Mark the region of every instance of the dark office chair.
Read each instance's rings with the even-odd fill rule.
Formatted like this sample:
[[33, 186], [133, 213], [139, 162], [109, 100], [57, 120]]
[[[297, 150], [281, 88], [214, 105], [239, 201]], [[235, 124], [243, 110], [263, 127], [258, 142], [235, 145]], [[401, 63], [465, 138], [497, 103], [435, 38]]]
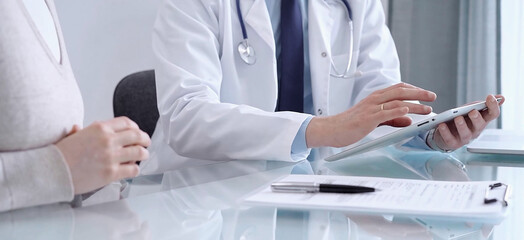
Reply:
[[113, 99], [113, 109], [115, 117], [126, 116], [138, 124], [139, 128], [151, 136], [155, 129], [159, 116], [157, 105], [156, 93], [155, 76], [154, 70], [149, 70], [131, 74], [122, 79], [115, 88]]

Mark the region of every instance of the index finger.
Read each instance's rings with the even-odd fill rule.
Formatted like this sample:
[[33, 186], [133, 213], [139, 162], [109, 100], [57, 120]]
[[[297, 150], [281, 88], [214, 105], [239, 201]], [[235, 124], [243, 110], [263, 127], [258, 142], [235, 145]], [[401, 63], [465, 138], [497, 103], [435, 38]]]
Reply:
[[380, 95], [378, 100], [383, 103], [395, 100], [415, 100], [429, 102], [436, 100], [436, 94], [430, 91], [418, 88], [395, 88], [387, 91]]
[[422, 89], [420, 88], [415, 86], [407, 83], [399, 83], [392, 86], [382, 89], [376, 91], [376, 93], [380, 93], [381, 94], [385, 92], [389, 91], [393, 89], [400, 88], [405, 88]]
[[124, 116], [120, 117], [118, 117], [104, 122], [104, 123], [116, 132], [118, 132], [127, 130], [132, 129], [139, 129], [138, 125], [135, 122]]

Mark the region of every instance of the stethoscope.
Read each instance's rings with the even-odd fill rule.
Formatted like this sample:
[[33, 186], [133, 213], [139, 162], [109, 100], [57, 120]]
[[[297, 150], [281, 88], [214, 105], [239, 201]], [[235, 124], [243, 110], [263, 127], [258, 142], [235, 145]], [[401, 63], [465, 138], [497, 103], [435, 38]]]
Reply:
[[[236, 0], [238, 20], [239, 20], [241, 27], [243, 39], [238, 45], [238, 51], [241, 58], [246, 64], [250, 65], [254, 65], [256, 62], [256, 53], [253, 47], [248, 40], [248, 36], [247, 32], [241, 11], [240, 0]], [[333, 62], [333, 58], [330, 59], [332, 71], [331, 71], [330, 75], [337, 78], [350, 78], [351, 76], [347, 74], [349, 73], [352, 61], [352, 56], [354, 45], [353, 36], [352, 13], [350, 6], [347, 0], [339, 0], [342, 2], [346, 9], [348, 19], [348, 23], [350, 28], [349, 41], [349, 55], [347, 65], [345, 71], [342, 73], [339, 72]]]

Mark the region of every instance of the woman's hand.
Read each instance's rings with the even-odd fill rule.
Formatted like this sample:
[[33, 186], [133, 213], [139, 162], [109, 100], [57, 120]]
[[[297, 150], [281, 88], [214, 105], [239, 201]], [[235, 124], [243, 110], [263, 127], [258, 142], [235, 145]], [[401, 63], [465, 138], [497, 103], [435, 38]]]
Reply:
[[80, 131], [78, 126], [74, 126], [72, 132], [67, 136], [56, 143], [57, 148], [61, 151], [68, 165], [72, 175], [75, 194], [82, 194], [97, 189], [106, 185], [113, 181], [124, 178], [134, 177], [138, 175], [139, 171], [136, 161], [144, 160], [148, 158], [149, 154], [145, 147], [149, 146], [151, 141], [148, 135], [139, 129], [137, 124], [125, 117], [121, 117], [101, 122], [96, 122], [85, 128]]
[[[489, 95], [486, 99], [487, 110], [480, 112], [476, 110], [469, 112], [467, 117], [460, 116], [455, 118], [454, 121], [440, 124], [434, 134], [434, 139], [428, 139], [428, 141], [435, 141], [438, 147], [444, 150], [455, 150], [467, 144], [472, 140], [478, 137], [490, 121], [496, 119], [500, 114], [500, 105], [502, 105], [505, 100], [502, 95]], [[496, 98], [502, 98], [502, 102], [497, 102]]]
[[353, 107], [342, 113], [333, 116], [325, 117], [314, 117], [309, 124], [306, 133], [306, 141], [309, 148], [326, 146], [335, 147], [341, 147], [349, 145], [358, 141], [364, 137], [380, 125], [388, 125], [398, 127], [410, 126], [412, 120], [405, 115], [409, 113], [420, 114], [428, 114], [432, 112], [432, 108], [428, 106], [421, 104], [406, 102], [403, 100], [430, 101], [436, 100], [436, 94], [432, 92], [404, 83], [400, 83], [390, 87], [380, 90], [374, 92]]

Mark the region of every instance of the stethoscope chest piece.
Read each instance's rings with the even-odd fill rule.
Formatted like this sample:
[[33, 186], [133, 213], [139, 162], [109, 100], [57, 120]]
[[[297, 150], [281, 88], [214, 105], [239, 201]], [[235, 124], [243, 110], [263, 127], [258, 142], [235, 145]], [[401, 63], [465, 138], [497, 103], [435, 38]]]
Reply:
[[246, 39], [238, 44], [238, 51], [241, 58], [246, 64], [251, 65], [255, 64], [256, 62], [256, 56], [254, 48], [248, 43], [247, 39]]

